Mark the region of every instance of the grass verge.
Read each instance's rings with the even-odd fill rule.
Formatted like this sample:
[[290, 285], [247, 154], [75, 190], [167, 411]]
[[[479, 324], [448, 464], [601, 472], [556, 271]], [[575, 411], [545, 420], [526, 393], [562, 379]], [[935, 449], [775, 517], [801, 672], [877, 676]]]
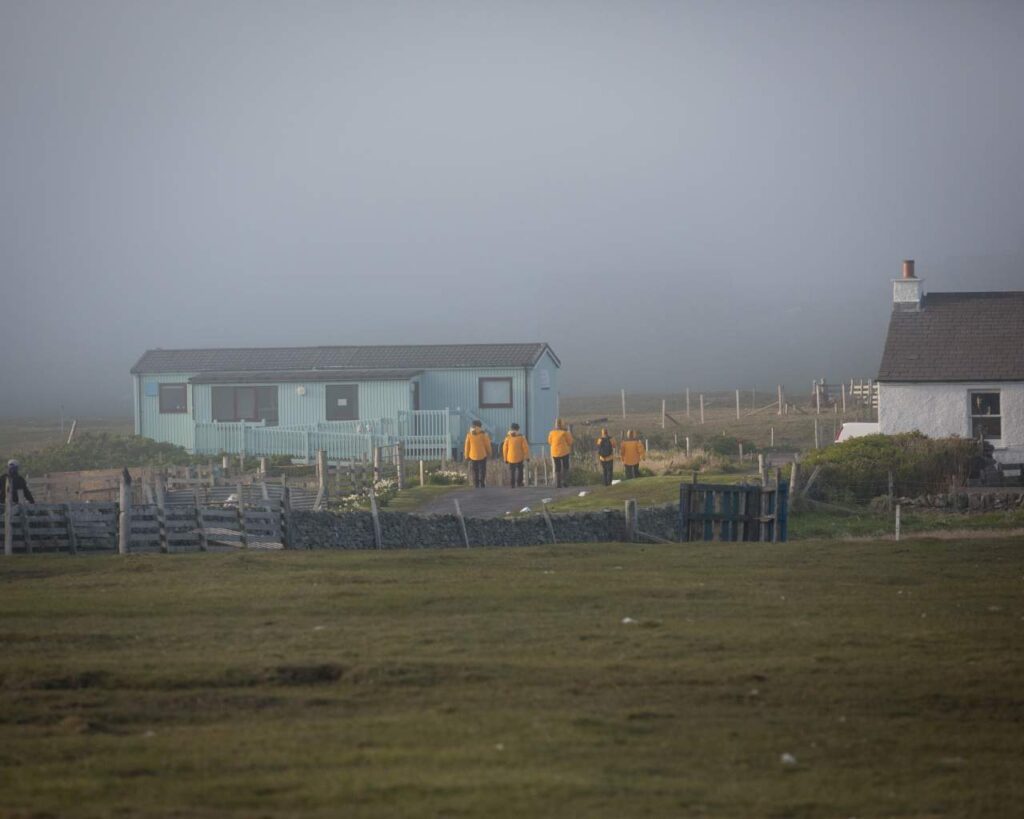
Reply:
[[994, 540], [783, 544], [767, 547], [595, 545], [380, 553], [315, 552], [71, 558], [21, 557], [0, 563], [0, 814], [119, 816], [565, 816], [708, 815], [719, 816], [1010, 815], [1019, 804], [1024, 712], [1024, 663], [1019, 645], [1024, 544]]

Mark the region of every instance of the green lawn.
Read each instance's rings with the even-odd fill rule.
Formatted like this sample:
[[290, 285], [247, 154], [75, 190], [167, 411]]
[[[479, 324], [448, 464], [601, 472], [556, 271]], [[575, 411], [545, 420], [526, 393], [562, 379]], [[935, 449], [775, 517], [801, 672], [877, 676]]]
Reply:
[[[599, 485], [579, 488], [587, 490], [587, 495], [583, 497], [574, 496], [558, 500], [549, 504], [549, 509], [554, 512], [570, 512], [599, 510], [607, 508], [622, 509], [626, 500], [634, 499], [642, 506], [660, 505], [668, 503], [679, 503], [680, 483], [689, 482], [690, 478], [677, 476], [655, 476], [624, 481], [616, 485], [607, 487]], [[718, 474], [700, 473], [698, 479], [702, 483], [731, 484], [740, 483], [750, 478], [742, 474]]]
[[418, 510], [425, 504], [452, 491], [465, 488], [465, 486], [451, 485], [432, 485], [428, 484], [423, 486], [413, 486], [398, 492], [388, 503], [386, 507], [388, 511], [414, 512]]
[[1019, 540], [670, 546], [604, 545], [373, 553], [314, 552], [112, 557], [17, 557], [0, 563], [0, 815], [23, 816], [713, 816], [1006, 816], [1020, 809], [1024, 752], [1024, 661], [1020, 643], [1024, 546]]

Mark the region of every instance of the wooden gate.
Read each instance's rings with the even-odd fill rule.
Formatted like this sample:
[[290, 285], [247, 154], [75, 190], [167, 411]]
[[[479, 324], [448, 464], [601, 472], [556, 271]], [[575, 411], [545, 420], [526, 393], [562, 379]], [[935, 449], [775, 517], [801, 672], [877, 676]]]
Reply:
[[680, 484], [679, 529], [681, 541], [713, 541], [779, 542], [787, 540], [787, 514], [788, 482], [780, 480], [776, 486], [746, 485]]

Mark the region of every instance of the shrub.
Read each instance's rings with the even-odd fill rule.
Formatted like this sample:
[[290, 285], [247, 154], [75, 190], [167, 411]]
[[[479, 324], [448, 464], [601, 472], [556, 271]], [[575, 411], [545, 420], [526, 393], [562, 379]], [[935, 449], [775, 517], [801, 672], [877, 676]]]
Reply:
[[440, 469], [430, 472], [427, 476], [427, 483], [433, 485], [440, 485], [444, 486], [451, 485], [462, 485], [468, 483], [466, 474], [457, 470], [451, 469]]
[[888, 493], [889, 473], [893, 475], [895, 490], [898, 494], [917, 495], [947, 491], [951, 478], [964, 483], [972, 459], [979, 454], [978, 442], [968, 439], [955, 438], [930, 439], [917, 432], [894, 435], [871, 435], [853, 439], [810, 453], [803, 462], [805, 482], [816, 465], [822, 467], [814, 488], [814, 494], [827, 499], [852, 502], [868, 502], [871, 498]]
[[47, 473], [128, 467], [187, 465], [197, 462], [197, 458], [181, 447], [166, 443], [161, 443], [139, 436], [121, 436], [104, 433], [83, 433], [70, 444], [57, 444], [23, 456], [14, 456], [19, 460], [23, 474], [40, 475]]

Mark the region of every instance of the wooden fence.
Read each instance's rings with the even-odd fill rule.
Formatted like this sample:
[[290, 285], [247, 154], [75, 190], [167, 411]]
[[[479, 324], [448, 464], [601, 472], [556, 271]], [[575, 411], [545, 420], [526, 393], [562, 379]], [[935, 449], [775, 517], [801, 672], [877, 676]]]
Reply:
[[748, 485], [680, 484], [679, 529], [681, 541], [737, 541], [778, 542], [787, 540], [788, 486], [787, 481], [778, 481], [775, 486]]
[[[70, 553], [97, 552], [141, 553], [152, 552], [174, 553], [245, 548], [286, 549], [290, 510], [286, 495], [284, 502], [263, 502], [251, 505], [245, 503], [213, 506], [141, 504], [127, 504], [123, 515], [120, 503], [11, 504], [11, 528], [5, 542], [5, 554], [60, 552]], [[6, 517], [8, 507], [0, 505], [0, 521], [7, 536]]]

